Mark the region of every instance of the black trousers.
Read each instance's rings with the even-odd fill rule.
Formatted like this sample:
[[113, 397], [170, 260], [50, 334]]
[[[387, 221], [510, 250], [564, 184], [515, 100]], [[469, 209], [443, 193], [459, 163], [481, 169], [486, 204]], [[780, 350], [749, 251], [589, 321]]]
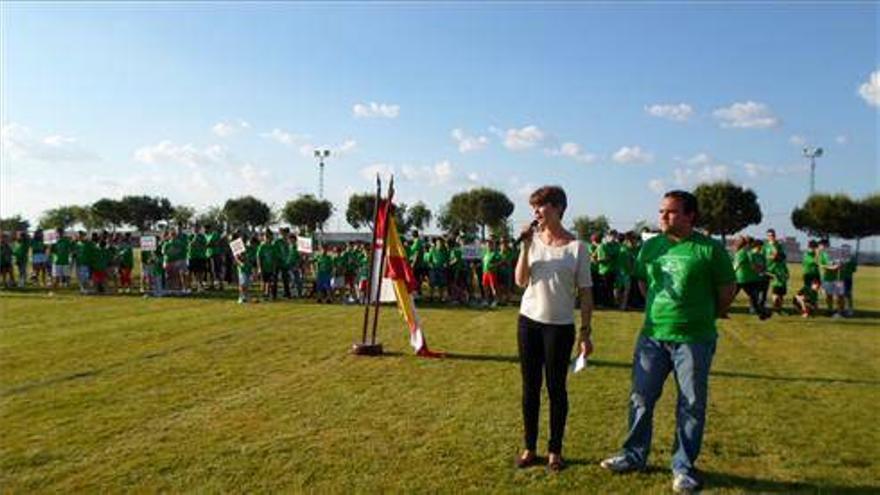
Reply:
[[568, 410], [568, 400], [566, 382], [570, 358], [575, 339], [574, 324], [560, 325], [553, 325], [541, 323], [520, 315], [518, 322], [518, 346], [522, 377], [522, 407], [524, 427], [524, 441], [526, 449], [536, 450], [542, 383], [545, 372], [550, 406], [550, 435], [548, 449], [550, 453], [561, 454], [564, 433]]

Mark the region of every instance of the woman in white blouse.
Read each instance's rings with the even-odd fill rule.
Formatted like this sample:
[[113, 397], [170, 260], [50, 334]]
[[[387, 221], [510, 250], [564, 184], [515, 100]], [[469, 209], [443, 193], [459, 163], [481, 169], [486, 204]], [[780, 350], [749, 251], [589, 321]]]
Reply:
[[528, 201], [533, 209], [535, 223], [523, 230], [521, 250], [515, 270], [516, 285], [526, 289], [521, 304], [518, 325], [518, 345], [523, 383], [522, 402], [525, 449], [516, 459], [517, 467], [526, 467], [535, 464], [538, 458], [536, 449], [542, 381], [545, 373], [550, 403], [550, 435], [548, 449], [548, 467], [552, 472], [563, 469], [562, 444], [568, 410], [566, 381], [571, 352], [575, 342], [574, 312], [576, 297], [580, 295], [581, 323], [577, 338], [580, 352], [588, 355], [593, 351], [590, 338], [593, 303], [589, 254], [585, 245], [563, 227], [561, 220], [567, 205], [566, 193], [559, 186], [545, 186], [533, 192]]

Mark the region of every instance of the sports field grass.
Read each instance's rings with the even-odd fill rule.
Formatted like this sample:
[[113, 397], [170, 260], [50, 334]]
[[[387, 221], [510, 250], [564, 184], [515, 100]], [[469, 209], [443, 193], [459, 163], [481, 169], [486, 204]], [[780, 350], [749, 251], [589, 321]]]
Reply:
[[[670, 492], [671, 477], [668, 471], [674, 420], [674, 383], [670, 378], [656, 413], [654, 448], [648, 473], [614, 476], [597, 467], [598, 460], [616, 450], [624, 430], [632, 348], [641, 314], [604, 311], [595, 315], [595, 353], [589, 369], [569, 378], [571, 406], [565, 448], [569, 468], [553, 476], [540, 467], [519, 471], [511, 463], [520, 446], [520, 377], [515, 355], [515, 307], [491, 311], [433, 308], [420, 309], [428, 342], [450, 354], [440, 361], [413, 357], [401, 320], [393, 308], [383, 308], [379, 334], [389, 353], [377, 358], [351, 356], [346, 351], [363, 320], [361, 307], [318, 305], [304, 302], [238, 305], [231, 299], [144, 299], [134, 296], [92, 297], [9, 291], [0, 293], [0, 489], [5, 492], [314, 492], [498, 492], [525, 491], [598, 493]], [[880, 492], [880, 327], [880, 268], [862, 268], [856, 275], [858, 317], [850, 319], [775, 317], [766, 323], [744, 313], [744, 299], [741, 295], [731, 319], [720, 323], [720, 339], [711, 379], [708, 425], [700, 463], [712, 492], [855, 493]], [[546, 406], [542, 410], [542, 455], [547, 433]]]

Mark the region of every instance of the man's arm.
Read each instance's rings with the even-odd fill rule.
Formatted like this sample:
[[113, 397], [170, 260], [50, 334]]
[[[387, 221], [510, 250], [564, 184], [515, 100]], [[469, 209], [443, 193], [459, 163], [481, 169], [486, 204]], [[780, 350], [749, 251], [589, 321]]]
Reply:
[[732, 283], [724, 285], [718, 287], [717, 297], [718, 318], [726, 318], [727, 314], [735, 296], [737, 288], [736, 283]]

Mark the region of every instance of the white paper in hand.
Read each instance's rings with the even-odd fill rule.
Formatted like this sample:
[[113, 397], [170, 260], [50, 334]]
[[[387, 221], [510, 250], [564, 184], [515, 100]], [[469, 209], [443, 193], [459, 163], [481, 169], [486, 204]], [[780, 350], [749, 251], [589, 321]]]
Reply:
[[581, 353], [572, 363], [572, 369], [573, 373], [577, 373], [581, 371], [587, 367], [587, 358], [585, 354]]

